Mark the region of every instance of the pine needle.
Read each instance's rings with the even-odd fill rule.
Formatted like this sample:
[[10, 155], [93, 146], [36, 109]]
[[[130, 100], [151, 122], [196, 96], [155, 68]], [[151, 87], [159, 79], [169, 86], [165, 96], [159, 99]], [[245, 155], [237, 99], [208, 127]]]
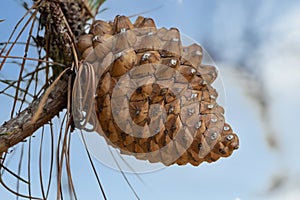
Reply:
[[60, 79], [70, 68], [66, 68], [56, 79], [48, 88], [43, 96], [43, 97], [40, 103], [39, 107], [33, 117], [31, 121], [32, 124], [34, 124], [38, 119], [43, 110], [45, 104], [48, 98], [48, 97]]

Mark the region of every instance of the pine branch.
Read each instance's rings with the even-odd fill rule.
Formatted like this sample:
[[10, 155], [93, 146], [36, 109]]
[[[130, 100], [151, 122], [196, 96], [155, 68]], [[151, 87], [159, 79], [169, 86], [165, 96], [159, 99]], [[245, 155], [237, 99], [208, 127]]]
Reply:
[[[36, 5], [32, 7], [39, 10], [40, 15], [39, 26], [45, 28], [44, 35], [41, 43], [47, 54], [46, 59], [50, 58], [55, 62], [62, 63], [64, 66], [69, 67], [74, 64], [77, 65], [77, 58], [75, 46], [75, 41], [84, 31], [84, 27], [88, 20], [95, 17], [90, 15], [90, 7], [83, 3], [86, 1], [78, 0], [63, 0], [59, 1], [49, 0], [44, 1], [37, 1]], [[75, 74], [70, 70], [65, 74], [63, 75], [51, 92], [44, 106], [43, 111], [39, 116], [35, 123], [31, 125], [31, 121], [38, 108], [43, 95], [32, 102], [29, 107], [25, 109], [15, 117], [6, 122], [4, 122], [0, 128], [0, 155], [11, 147], [22, 141], [27, 137], [31, 135], [38, 129], [49, 122], [53, 117], [58, 116], [60, 111], [67, 107], [68, 99], [68, 92], [69, 88], [68, 81], [74, 78]], [[54, 79], [66, 68], [57, 65], [53, 65], [52, 68]], [[98, 1], [94, 5], [100, 6], [104, 1]]]
[[31, 124], [31, 121], [39, 106], [39, 104], [43, 96], [33, 101], [30, 106], [21, 112], [15, 117], [6, 122], [4, 122], [0, 128], [0, 154], [7, 151], [11, 147], [15, 145], [20, 142], [24, 141], [25, 138], [31, 135], [38, 129], [42, 126], [46, 124], [54, 117], [58, 115], [60, 111], [67, 107], [68, 89], [68, 82], [72, 74], [71, 69], [65, 74], [63, 75], [50, 94], [41, 114], [38, 119], [34, 124]]

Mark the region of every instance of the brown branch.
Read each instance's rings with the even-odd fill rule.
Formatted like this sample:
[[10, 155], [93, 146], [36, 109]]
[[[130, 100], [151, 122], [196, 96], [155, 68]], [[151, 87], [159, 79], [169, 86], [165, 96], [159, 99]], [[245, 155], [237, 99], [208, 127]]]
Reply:
[[[76, 59], [76, 50], [74, 46], [74, 42], [78, 36], [84, 32], [84, 26], [90, 18], [87, 10], [82, 0], [65, 0], [61, 1], [47, 0], [37, 4], [37, 8], [41, 15], [39, 23], [45, 30], [43, 40], [48, 42], [42, 45], [47, 53], [47, 58], [51, 58], [55, 62], [62, 63], [65, 67], [54, 65], [52, 66], [53, 76], [55, 79], [63, 70], [72, 65]], [[27, 137], [31, 135], [38, 129], [47, 123], [61, 111], [65, 108], [67, 108], [68, 96], [68, 80], [73, 77], [70, 69], [59, 81], [50, 93], [42, 112], [33, 125], [31, 121], [38, 108], [43, 97], [43, 95], [31, 103], [30, 106], [21, 112], [15, 117], [4, 123], [0, 127], [0, 160], [2, 153], [7, 151], [11, 147], [22, 141]]]
[[11, 147], [20, 142], [24, 141], [25, 138], [31, 135], [38, 129], [45, 124], [46, 124], [54, 117], [59, 114], [60, 111], [67, 107], [68, 89], [68, 81], [72, 74], [71, 70], [64, 75], [62, 77], [53, 89], [49, 96], [47, 101], [43, 109], [43, 111], [40, 115], [37, 121], [33, 124], [30, 124], [34, 114], [37, 110], [42, 97], [39, 98], [33, 101], [30, 106], [21, 112], [15, 117], [4, 123], [0, 128], [0, 154], [7, 151]]

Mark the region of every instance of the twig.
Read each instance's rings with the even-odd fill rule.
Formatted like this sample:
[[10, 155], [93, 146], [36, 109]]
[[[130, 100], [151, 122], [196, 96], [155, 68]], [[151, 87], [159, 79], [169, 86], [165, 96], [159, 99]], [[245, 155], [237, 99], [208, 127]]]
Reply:
[[[58, 82], [50, 93], [42, 112], [39, 117], [34, 124], [31, 123], [34, 113], [36, 113], [42, 98], [41, 97], [33, 101], [31, 105], [27, 108], [21, 112], [15, 117], [4, 123], [0, 128], [0, 148], [0, 153], [5, 152], [11, 147], [18, 143], [22, 141], [27, 137], [33, 134], [37, 129], [46, 124], [62, 110], [67, 107], [68, 84], [68, 80], [72, 73], [69, 69], [62, 77]], [[1, 135], [4, 132], [9, 134]]]

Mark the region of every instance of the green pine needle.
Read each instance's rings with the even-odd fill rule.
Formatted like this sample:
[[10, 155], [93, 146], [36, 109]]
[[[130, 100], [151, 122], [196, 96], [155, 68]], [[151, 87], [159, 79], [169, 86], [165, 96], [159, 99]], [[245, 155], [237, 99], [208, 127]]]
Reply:
[[94, 15], [96, 15], [100, 6], [106, 1], [104, 0], [89, 0], [88, 2], [90, 10], [91, 10]]

